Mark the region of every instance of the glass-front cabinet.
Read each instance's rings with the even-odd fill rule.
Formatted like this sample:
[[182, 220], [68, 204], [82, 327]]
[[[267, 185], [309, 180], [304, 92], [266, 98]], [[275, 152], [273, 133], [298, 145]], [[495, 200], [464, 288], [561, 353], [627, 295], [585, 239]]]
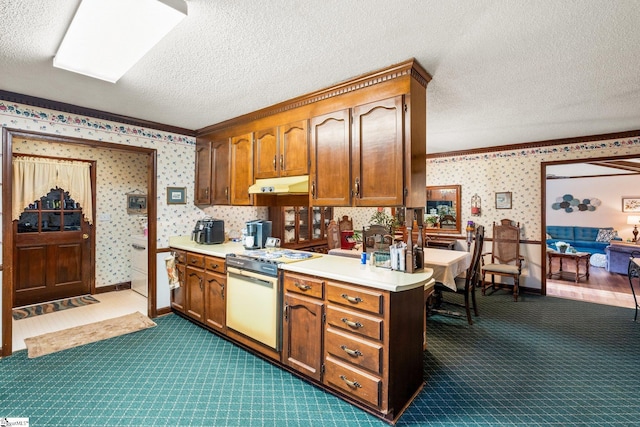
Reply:
[[285, 206], [283, 207], [269, 207], [269, 214], [273, 229], [273, 236], [281, 239], [281, 246], [289, 248], [321, 251], [326, 248], [326, 239], [327, 227], [332, 217], [333, 212], [333, 208], [329, 207]]
[[28, 205], [21, 215], [17, 223], [17, 233], [24, 233], [53, 232], [68, 231], [81, 231], [82, 212], [79, 204], [72, 199], [69, 194], [62, 189], [51, 189], [48, 194]]

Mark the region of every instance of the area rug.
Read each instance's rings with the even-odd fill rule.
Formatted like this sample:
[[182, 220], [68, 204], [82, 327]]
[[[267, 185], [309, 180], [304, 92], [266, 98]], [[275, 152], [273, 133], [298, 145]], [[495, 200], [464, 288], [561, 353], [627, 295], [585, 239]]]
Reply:
[[605, 267], [607, 263], [606, 255], [604, 254], [592, 254], [590, 258], [590, 264], [595, 267]]
[[59, 311], [88, 305], [90, 304], [99, 303], [100, 301], [89, 295], [82, 296], [65, 299], [28, 306], [13, 309], [13, 320], [19, 320], [30, 317]]
[[79, 346], [127, 334], [156, 326], [156, 324], [147, 317], [139, 312], [135, 312], [130, 314], [102, 321], [28, 338], [24, 339], [28, 352], [28, 358], [34, 358]]

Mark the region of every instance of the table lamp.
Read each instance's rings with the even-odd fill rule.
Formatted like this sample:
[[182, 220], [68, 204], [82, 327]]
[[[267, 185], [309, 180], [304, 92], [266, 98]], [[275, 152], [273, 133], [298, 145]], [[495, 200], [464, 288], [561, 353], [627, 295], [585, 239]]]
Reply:
[[632, 215], [628, 216], [627, 224], [632, 225], [634, 225], [633, 234], [634, 238], [634, 242], [638, 243], [638, 229], [637, 227], [639, 223], [640, 225], [640, 215]]

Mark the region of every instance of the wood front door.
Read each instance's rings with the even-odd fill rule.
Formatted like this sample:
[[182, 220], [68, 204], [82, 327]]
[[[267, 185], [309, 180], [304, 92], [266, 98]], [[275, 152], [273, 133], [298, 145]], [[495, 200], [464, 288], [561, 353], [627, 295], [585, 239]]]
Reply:
[[29, 206], [14, 223], [14, 259], [15, 263], [13, 308], [21, 306], [76, 296], [90, 293], [92, 277], [91, 247], [90, 238], [92, 234], [91, 225], [83, 219], [81, 207], [62, 189], [52, 189], [49, 193]]

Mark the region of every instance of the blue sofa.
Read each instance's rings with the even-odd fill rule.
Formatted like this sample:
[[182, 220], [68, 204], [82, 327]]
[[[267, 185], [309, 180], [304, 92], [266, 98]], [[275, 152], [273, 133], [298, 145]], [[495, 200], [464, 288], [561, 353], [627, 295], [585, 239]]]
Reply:
[[[587, 252], [593, 254], [605, 254], [605, 248], [609, 246], [609, 242], [597, 242], [596, 239], [600, 229], [613, 230], [613, 227], [605, 227], [601, 228], [593, 227], [567, 226], [546, 226], [546, 232], [551, 237], [546, 240], [547, 246], [555, 249], [555, 242], [562, 241], [568, 243], [579, 252]], [[618, 238], [617, 240], [622, 240]]]

